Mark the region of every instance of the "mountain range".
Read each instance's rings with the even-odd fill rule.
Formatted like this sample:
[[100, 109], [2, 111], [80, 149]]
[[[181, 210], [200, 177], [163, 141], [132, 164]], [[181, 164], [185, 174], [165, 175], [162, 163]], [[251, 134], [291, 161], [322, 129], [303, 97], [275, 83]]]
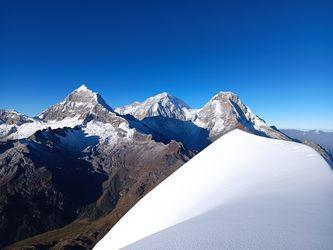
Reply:
[[331, 131], [317, 130], [307, 130], [287, 129], [282, 129], [281, 131], [285, 134], [304, 143], [308, 142], [312, 142], [317, 144], [321, 146], [327, 151], [331, 153], [333, 153], [333, 132]]
[[[137, 102], [123, 107], [113, 108], [108, 105], [101, 96], [82, 85], [71, 93], [61, 102], [52, 106], [35, 117], [30, 117], [13, 110], [0, 110], [0, 215], [2, 219], [0, 223], [0, 247], [11, 249], [20, 249], [26, 247], [61, 249], [72, 246], [91, 249], [129, 209], [146, 194], [199, 152], [228, 132], [238, 129], [260, 136], [288, 141], [299, 141], [271, 126], [252, 112], [233, 92], [221, 92], [212, 97], [201, 109], [192, 109], [183, 101], [167, 93], [161, 93], [142, 102]], [[332, 163], [332, 153], [314, 142], [306, 142], [326, 159], [328, 163]]]

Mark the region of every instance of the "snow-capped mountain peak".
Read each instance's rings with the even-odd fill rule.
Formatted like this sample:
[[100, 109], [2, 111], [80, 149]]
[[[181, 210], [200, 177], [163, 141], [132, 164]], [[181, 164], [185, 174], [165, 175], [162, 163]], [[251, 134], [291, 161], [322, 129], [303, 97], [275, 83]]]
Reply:
[[80, 87], [75, 90], [76, 91], [86, 91], [93, 92], [89, 89], [88, 88], [85, 84], [84, 85], [83, 83]]
[[38, 116], [41, 119], [49, 121], [50, 120], [56, 120], [58, 121], [63, 119], [68, 118], [78, 117], [78, 119], [84, 119], [87, 114], [91, 112], [97, 107], [108, 110], [108, 111], [112, 111], [112, 108], [108, 105], [106, 103], [102, 97], [98, 93], [91, 91], [93, 90], [88, 89], [86, 85], [82, 85], [71, 93], [61, 102], [52, 106], [43, 112]]
[[137, 119], [141, 120], [147, 117], [160, 116], [177, 119], [184, 120], [186, 119], [188, 111], [190, 108], [185, 102], [180, 99], [165, 92], [164, 92], [151, 97], [142, 102], [136, 102], [132, 104], [117, 108], [114, 110], [117, 112], [124, 115], [126, 114], [130, 114], [137, 118]]
[[[69, 94], [63, 101], [50, 107], [39, 115], [38, 117], [32, 118], [27, 117], [16, 112], [3, 111], [0, 115], [0, 140], [26, 138], [30, 136], [34, 133], [39, 130], [45, 129], [49, 127], [53, 129], [66, 127], [73, 128], [76, 126], [83, 126], [87, 134], [100, 136], [104, 129], [108, 132], [101, 137], [105, 138], [108, 136], [112, 136], [113, 131], [121, 129], [126, 135], [129, 130], [131, 132], [128, 124], [126, 120], [116, 115], [111, 108], [98, 93], [96, 93], [89, 89], [86, 85], [82, 85]], [[117, 128], [122, 124], [122, 128]]]
[[217, 98], [218, 97], [232, 99], [230, 100], [238, 99], [238, 98], [237, 94], [234, 93], [230, 91], [222, 91], [218, 92], [214, 97], [213, 95], [213, 98]]
[[210, 138], [214, 140], [218, 138], [222, 135], [236, 128], [238, 128], [256, 134], [274, 138], [284, 139], [288, 140], [287, 136], [266, 124], [266, 122], [258, 116], [253, 113], [250, 108], [243, 104], [239, 97], [234, 92], [220, 92], [215, 95], [200, 109], [194, 113], [191, 120], [198, 126], [208, 129], [210, 134]]

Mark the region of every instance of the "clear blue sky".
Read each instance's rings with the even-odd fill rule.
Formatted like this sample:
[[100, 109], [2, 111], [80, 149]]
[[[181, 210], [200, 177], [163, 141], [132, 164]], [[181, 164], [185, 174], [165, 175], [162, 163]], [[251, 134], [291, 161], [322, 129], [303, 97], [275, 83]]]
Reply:
[[284, 128], [333, 128], [333, 1], [311, 1], [274, 0], [264, 1], [170, 1], [87, 1], [83, 0], [29, 1], [1, 0], [0, 8], [0, 108], [11, 108], [32, 115], [59, 101], [83, 82], [92, 89], [101, 93], [105, 100], [113, 107], [144, 99], [154, 94], [165, 91], [177, 96], [196, 108], [201, 106], [219, 91], [233, 91], [255, 112], [271, 124]]

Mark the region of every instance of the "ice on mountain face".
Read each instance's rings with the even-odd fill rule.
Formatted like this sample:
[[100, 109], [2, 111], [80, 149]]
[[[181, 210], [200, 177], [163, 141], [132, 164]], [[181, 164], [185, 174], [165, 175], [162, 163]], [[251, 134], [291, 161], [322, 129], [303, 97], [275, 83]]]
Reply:
[[233, 130], [216, 141], [175, 172], [138, 202], [110, 231], [94, 248], [98, 249], [200, 249], [328, 249], [332, 246], [333, 232], [332, 217], [333, 173], [323, 158], [310, 147], [297, 143], [260, 137], [238, 130]]
[[126, 133], [126, 138], [132, 138], [134, 134], [134, 131], [136, 130], [129, 128], [129, 127], [127, 123], [124, 122], [120, 124], [119, 127], [121, 129]]
[[124, 106], [125, 107], [116, 108], [115, 111], [119, 113], [124, 115], [126, 114], [130, 114], [137, 118], [137, 119], [141, 120], [147, 117], [161, 116], [166, 117], [179, 119], [183, 120], [186, 119], [187, 111], [191, 108], [181, 100], [167, 93], [162, 93], [155, 96], [151, 97], [147, 99], [143, 102], [136, 102], [130, 105]]
[[108, 123], [104, 123], [96, 121], [89, 121], [83, 129], [87, 135], [92, 136], [97, 136], [100, 138], [100, 142], [102, 142], [106, 141], [110, 144], [115, 144], [119, 138], [119, 136], [118, 136], [115, 128], [112, 124]]

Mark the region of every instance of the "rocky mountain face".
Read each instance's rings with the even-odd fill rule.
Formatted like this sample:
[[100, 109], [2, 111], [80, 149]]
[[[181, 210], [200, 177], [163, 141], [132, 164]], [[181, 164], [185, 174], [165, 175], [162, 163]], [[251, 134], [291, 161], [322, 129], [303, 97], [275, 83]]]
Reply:
[[24, 123], [33, 122], [33, 119], [14, 110], [6, 110], [0, 109], [0, 124], [2, 124], [13, 125], [11, 124], [21, 125]]
[[0, 204], [1, 224], [0, 222], [1, 246], [43, 232], [55, 229], [66, 225], [75, 219], [79, 213], [78, 209], [96, 200], [102, 193], [102, 183], [108, 179], [107, 175], [102, 172], [94, 171], [93, 166], [86, 161], [72, 156], [62, 149], [60, 142], [57, 136], [56, 132], [46, 131], [38, 131], [30, 138], [0, 144], [0, 167], [1, 171], [0, 178], [1, 189]]
[[197, 153], [225, 133], [237, 128], [262, 136], [287, 140], [291, 139], [273, 127], [269, 126], [240, 101], [236, 95], [230, 92], [221, 92], [216, 95], [201, 109], [192, 109], [181, 100], [166, 93], [159, 94], [144, 101], [114, 109], [107, 104], [99, 94], [93, 92], [83, 85], [71, 93], [61, 102], [52, 106], [34, 118], [26, 116], [15, 111], [0, 111], [0, 198], [0, 236], [0, 248], [15, 242], [9, 249], [21, 249], [27, 247], [49, 249], [65, 249], [69, 247], [79, 247], [89, 249], [143, 196]]
[[264, 120], [253, 114], [251, 110], [241, 102], [237, 95], [231, 92], [221, 92], [216, 95], [202, 108], [196, 111], [191, 118], [193, 123], [208, 130], [212, 140], [215, 140], [224, 134], [236, 128], [242, 129], [252, 133], [272, 138], [288, 140], [289, 138], [279, 131], [267, 125]]
[[60, 121], [64, 119], [71, 118], [83, 119], [90, 113], [97, 111], [97, 113], [100, 111], [113, 111], [111, 107], [108, 106], [101, 96], [97, 93], [93, 92], [84, 85], [82, 85], [65, 98], [66, 99], [58, 104], [54, 105], [41, 113], [38, 117], [45, 121]]
[[[128, 120], [114, 112], [98, 94], [94, 93], [83, 86], [73, 92], [62, 102], [46, 110], [37, 118], [28, 119], [19, 123], [6, 123], [1, 125], [16, 127], [15, 131], [4, 138], [0, 145], [0, 214], [3, 219], [0, 224], [1, 246], [68, 225], [74, 221], [84, 219], [95, 220], [113, 212], [120, 200], [126, 200], [126, 208], [131, 206], [148, 191], [188, 160], [193, 154], [184, 148], [182, 144], [174, 141], [166, 144], [153, 141], [151, 135], [137, 130], [133, 125], [146, 132], [150, 129], [138, 125], [136, 119]], [[94, 232], [95, 237], [90, 246], [95, 242], [98, 232]], [[125, 206], [120, 212], [125, 212]]]

